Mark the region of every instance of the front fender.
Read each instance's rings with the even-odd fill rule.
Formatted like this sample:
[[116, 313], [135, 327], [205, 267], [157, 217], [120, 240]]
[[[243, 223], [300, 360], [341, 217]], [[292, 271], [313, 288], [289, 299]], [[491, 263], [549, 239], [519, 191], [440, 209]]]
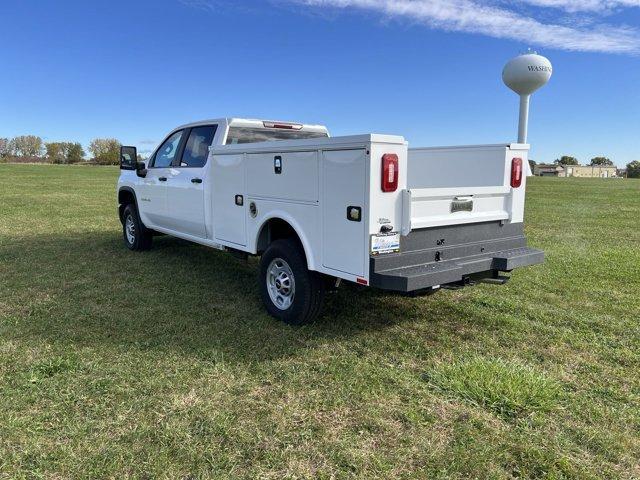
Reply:
[[132, 196], [134, 201], [135, 208], [139, 212], [137, 197], [135, 190], [129, 186], [123, 185], [119, 187], [117, 192], [118, 202], [118, 206], [119, 217], [122, 224], [123, 218], [124, 209], [126, 205], [120, 200], [121, 194], [122, 192], [126, 192]]

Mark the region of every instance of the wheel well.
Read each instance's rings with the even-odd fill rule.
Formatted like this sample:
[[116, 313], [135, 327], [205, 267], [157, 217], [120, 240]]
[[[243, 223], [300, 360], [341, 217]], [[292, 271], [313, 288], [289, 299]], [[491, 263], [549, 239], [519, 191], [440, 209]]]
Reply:
[[302, 248], [302, 243], [295, 229], [287, 222], [279, 218], [272, 218], [263, 225], [259, 234], [256, 247], [258, 255], [261, 255], [273, 241], [281, 239], [291, 238], [297, 241]]
[[121, 223], [123, 219], [124, 210], [128, 204], [132, 204], [137, 207], [136, 202], [135, 195], [129, 190], [123, 189], [118, 192], [119, 216]]

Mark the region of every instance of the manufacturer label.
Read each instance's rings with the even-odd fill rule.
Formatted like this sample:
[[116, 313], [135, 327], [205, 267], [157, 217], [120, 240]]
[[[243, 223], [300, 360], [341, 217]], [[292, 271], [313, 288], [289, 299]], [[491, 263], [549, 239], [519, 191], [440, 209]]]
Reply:
[[375, 255], [387, 253], [400, 252], [400, 234], [394, 232], [389, 234], [383, 235], [373, 235], [371, 238], [371, 253]]

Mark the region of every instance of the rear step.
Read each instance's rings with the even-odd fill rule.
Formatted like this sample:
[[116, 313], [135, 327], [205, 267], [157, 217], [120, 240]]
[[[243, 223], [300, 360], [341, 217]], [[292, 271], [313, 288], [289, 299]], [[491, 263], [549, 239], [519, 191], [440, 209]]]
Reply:
[[473, 281], [485, 281], [489, 283], [505, 284], [509, 277], [499, 276], [498, 271], [509, 271], [518, 267], [542, 263], [544, 259], [544, 253], [536, 249], [525, 247], [511, 249], [455, 259], [437, 262], [432, 261], [420, 264], [382, 270], [376, 270], [375, 259], [372, 259], [371, 285], [377, 287], [390, 290], [409, 292], [439, 285], [445, 288], [460, 288]]

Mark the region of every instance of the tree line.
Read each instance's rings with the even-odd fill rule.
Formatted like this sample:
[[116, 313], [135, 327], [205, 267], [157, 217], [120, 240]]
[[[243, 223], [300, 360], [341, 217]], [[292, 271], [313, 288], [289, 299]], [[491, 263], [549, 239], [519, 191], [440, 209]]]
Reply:
[[[628, 178], [640, 178], [640, 161], [636, 160], [631, 162], [626, 165], [627, 175]], [[552, 162], [556, 165], [563, 166], [581, 165], [575, 156], [564, 155]], [[614, 166], [614, 163], [607, 157], [598, 156], [591, 159], [589, 166]], [[531, 160], [530, 161], [532, 171], [537, 162]]]
[[36, 161], [60, 164], [70, 164], [86, 162], [102, 165], [119, 165], [119, 153], [121, 144], [118, 140], [111, 138], [97, 138], [92, 140], [88, 148], [91, 155], [90, 159], [86, 160], [86, 154], [80, 142], [44, 142], [41, 137], [33, 135], [25, 135], [12, 138], [0, 138], [0, 160], [9, 161], [13, 159], [31, 159]]
[[[579, 162], [577, 158], [572, 156], [564, 155], [558, 159], [554, 160], [554, 164], [562, 166], [571, 165], [579, 165]], [[614, 164], [609, 158], [605, 157], [593, 157], [588, 165], [593, 166], [614, 166]]]

